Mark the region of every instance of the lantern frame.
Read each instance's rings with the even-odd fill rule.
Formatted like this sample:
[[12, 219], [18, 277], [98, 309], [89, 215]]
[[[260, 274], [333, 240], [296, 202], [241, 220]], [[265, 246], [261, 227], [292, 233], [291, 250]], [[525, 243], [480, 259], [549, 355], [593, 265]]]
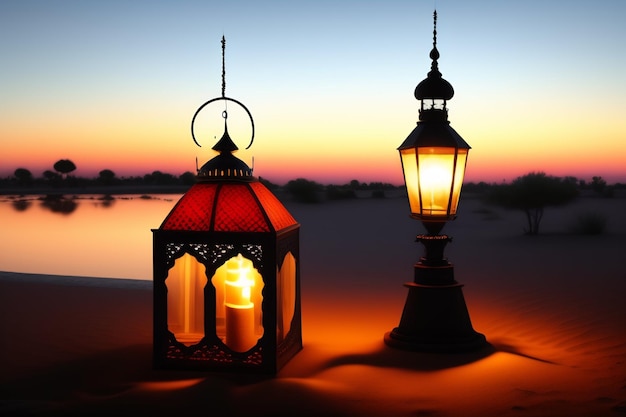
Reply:
[[[276, 233], [206, 232], [153, 229], [154, 307], [154, 367], [164, 369], [181, 369], [276, 374], [302, 347], [299, 244], [299, 224]], [[235, 352], [217, 334], [215, 299], [216, 290], [210, 279], [225, 261], [239, 253], [251, 260], [263, 279], [262, 322], [264, 331], [256, 345], [247, 352]], [[206, 267], [207, 282], [204, 287], [204, 338], [197, 344], [188, 347], [177, 341], [168, 327], [167, 306], [167, 282], [168, 272], [176, 260], [186, 253], [190, 254]], [[277, 271], [282, 268], [285, 257], [290, 252], [296, 261], [295, 282], [295, 307], [289, 331], [282, 341], [278, 340], [278, 304]]]
[[[277, 198], [253, 174], [249, 166], [231, 153], [239, 150], [228, 134], [226, 108], [223, 109], [224, 133], [212, 149], [220, 153], [197, 170], [197, 182], [180, 199], [158, 229], [153, 229], [153, 363], [156, 368], [201, 370], [274, 374], [302, 349], [299, 231], [300, 226]], [[241, 259], [240, 255], [246, 258], [263, 282], [260, 287], [260, 319], [263, 332], [258, 338], [256, 333], [257, 307], [243, 287], [237, 287], [234, 281], [216, 280], [224, 284], [219, 290], [214, 283], [218, 270], [234, 257]], [[168, 299], [168, 278], [176, 263], [187, 253], [205, 268], [204, 278], [195, 270], [183, 268], [182, 277], [177, 269], [172, 275], [172, 293], [177, 293], [174, 287], [182, 281], [186, 288], [183, 297]], [[194, 114], [191, 121], [191, 137], [199, 147], [194, 130], [194, 123], [199, 112], [210, 104], [219, 101], [236, 103], [246, 111], [252, 125], [251, 146], [254, 139], [254, 121], [249, 110], [239, 101], [226, 96], [224, 62], [225, 40], [222, 36], [222, 96], [205, 102]], [[170, 302], [177, 307], [182, 304], [185, 320], [194, 321], [193, 332], [186, 324], [179, 341], [173, 329], [179, 327], [178, 316], [170, 321], [168, 306]], [[223, 339], [219, 334], [217, 307], [224, 307], [225, 335]], [[285, 262], [289, 253], [293, 259], [285, 270]], [[197, 297], [202, 301], [201, 309], [193, 305]], [[245, 300], [246, 304], [240, 304], [234, 300]], [[200, 326], [203, 333], [196, 333]], [[229, 303], [227, 293], [232, 296]]]
[[[400, 156], [407, 193], [411, 210], [411, 217], [426, 222], [445, 222], [456, 217], [465, 170], [470, 147], [465, 141], [449, 124], [447, 117], [441, 120], [421, 119], [417, 126], [409, 135], [398, 149]], [[446, 110], [430, 110], [429, 111], [443, 112]]]

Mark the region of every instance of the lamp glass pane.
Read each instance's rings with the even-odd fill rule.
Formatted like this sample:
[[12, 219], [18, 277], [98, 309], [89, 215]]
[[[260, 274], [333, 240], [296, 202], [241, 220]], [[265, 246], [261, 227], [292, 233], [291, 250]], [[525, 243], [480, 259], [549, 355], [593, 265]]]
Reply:
[[188, 346], [198, 343], [204, 336], [204, 287], [207, 283], [206, 268], [190, 254], [186, 253], [176, 260], [169, 272], [166, 280], [167, 290], [168, 327], [179, 342]]
[[295, 311], [296, 297], [296, 260], [292, 253], [288, 252], [283, 259], [282, 266], [277, 269], [277, 342], [282, 342], [290, 331]]
[[453, 187], [452, 200], [450, 208], [450, 215], [456, 215], [457, 210], [459, 202], [464, 176], [468, 154], [468, 149], [458, 149], [457, 161], [455, 168], [454, 183]]
[[416, 148], [409, 148], [400, 150], [404, 178], [411, 210], [412, 214], [419, 214], [421, 213], [418, 183], [418, 174], [417, 167]]

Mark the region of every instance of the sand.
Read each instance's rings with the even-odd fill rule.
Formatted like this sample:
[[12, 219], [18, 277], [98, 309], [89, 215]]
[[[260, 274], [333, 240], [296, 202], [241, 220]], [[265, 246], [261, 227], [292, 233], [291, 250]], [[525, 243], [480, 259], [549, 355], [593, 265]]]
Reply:
[[[420, 224], [408, 218], [405, 199], [393, 198], [382, 200], [339, 201], [315, 205], [288, 204], [289, 209], [302, 225], [301, 250], [304, 349], [275, 377], [153, 370], [151, 364], [152, 293], [150, 281], [53, 276], [0, 272], [0, 415], [83, 416], [143, 415], [161, 416], [193, 414], [243, 416], [626, 416], [626, 271], [623, 260], [626, 253], [626, 199], [581, 199], [573, 205], [547, 211], [541, 237], [522, 236], [523, 214], [483, 206], [479, 200], [464, 199], [459, 218], [443, 230], [455, 238], [445, 252], [455, 266], [456, 279], [465, 285], [464, 294], [475, 329], [486, 335], [491, 346], [472, 354], [430, 354], [405, 352], [385, 347], [382, 335], [398, 324], [406, 293], [402, 283], [411, 279], [412, 265], [422, 250], [413, 241]], [[589, 236], [567, 233], [577, 214], [590, 211], [605, 214], [610, 221], [605, 235]]]

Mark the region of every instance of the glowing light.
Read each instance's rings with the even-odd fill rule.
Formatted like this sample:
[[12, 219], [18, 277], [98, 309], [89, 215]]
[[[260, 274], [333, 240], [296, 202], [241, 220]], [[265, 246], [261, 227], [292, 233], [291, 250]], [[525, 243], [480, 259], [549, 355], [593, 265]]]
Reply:
[[253, 269], [252, 261], [239, 254], [237, 256], [230, 259], [226, 262], [226, 278], [224, 282], [224, 303], [225, 311], [226, 343], [232, 350], [242, 352], [246, 351], [256, 345], [257, 339], [255, 332], [255, 304], [251, 300], [251, 289], [255, 284], [255, 280], [251, 277]]
[[203, 289], [206, 282], [205, 267], [192, 256], [186, 253], [182, 257], [178, 258], [168, 274], [167, 282], [168, 290], [168, 328], [174, 333], [177, 340], [188, 346], [199, 342], [204, 337], [204, 293]]
[[198, 384], [202, 382], [205, 378], [193, 378], [195, 379], [190, 379], [175, 381], [144, 382], [139, 384], [139, 387], [149, 391], [168, 391], [184, 389], [189, 388]]
[[446, 216], [456, 214], [460, 192], [463, 181], [467, 153], [467, 149], [458, 149], [456, 156], [453, 148], [431, 148], [421, 148], [416, 152], [415, 148], [401, 150], [401, 156], [411, 211], [414, 215], [437, 216]]

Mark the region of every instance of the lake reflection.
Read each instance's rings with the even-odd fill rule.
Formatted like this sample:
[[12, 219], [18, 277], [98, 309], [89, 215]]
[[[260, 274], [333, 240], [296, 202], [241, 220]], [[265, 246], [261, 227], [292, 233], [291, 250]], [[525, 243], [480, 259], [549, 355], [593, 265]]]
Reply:
[[0, 270], [18, 272], [141, 279], [152, 280], [152, 228], [157, 228], [182, 195], [161, 195], [141, 196], [137, 195], [111, 196], [82, 195], [75, 198], [65, 196], [41, 197], [37, 196], [19, 197], [0, 196]]

